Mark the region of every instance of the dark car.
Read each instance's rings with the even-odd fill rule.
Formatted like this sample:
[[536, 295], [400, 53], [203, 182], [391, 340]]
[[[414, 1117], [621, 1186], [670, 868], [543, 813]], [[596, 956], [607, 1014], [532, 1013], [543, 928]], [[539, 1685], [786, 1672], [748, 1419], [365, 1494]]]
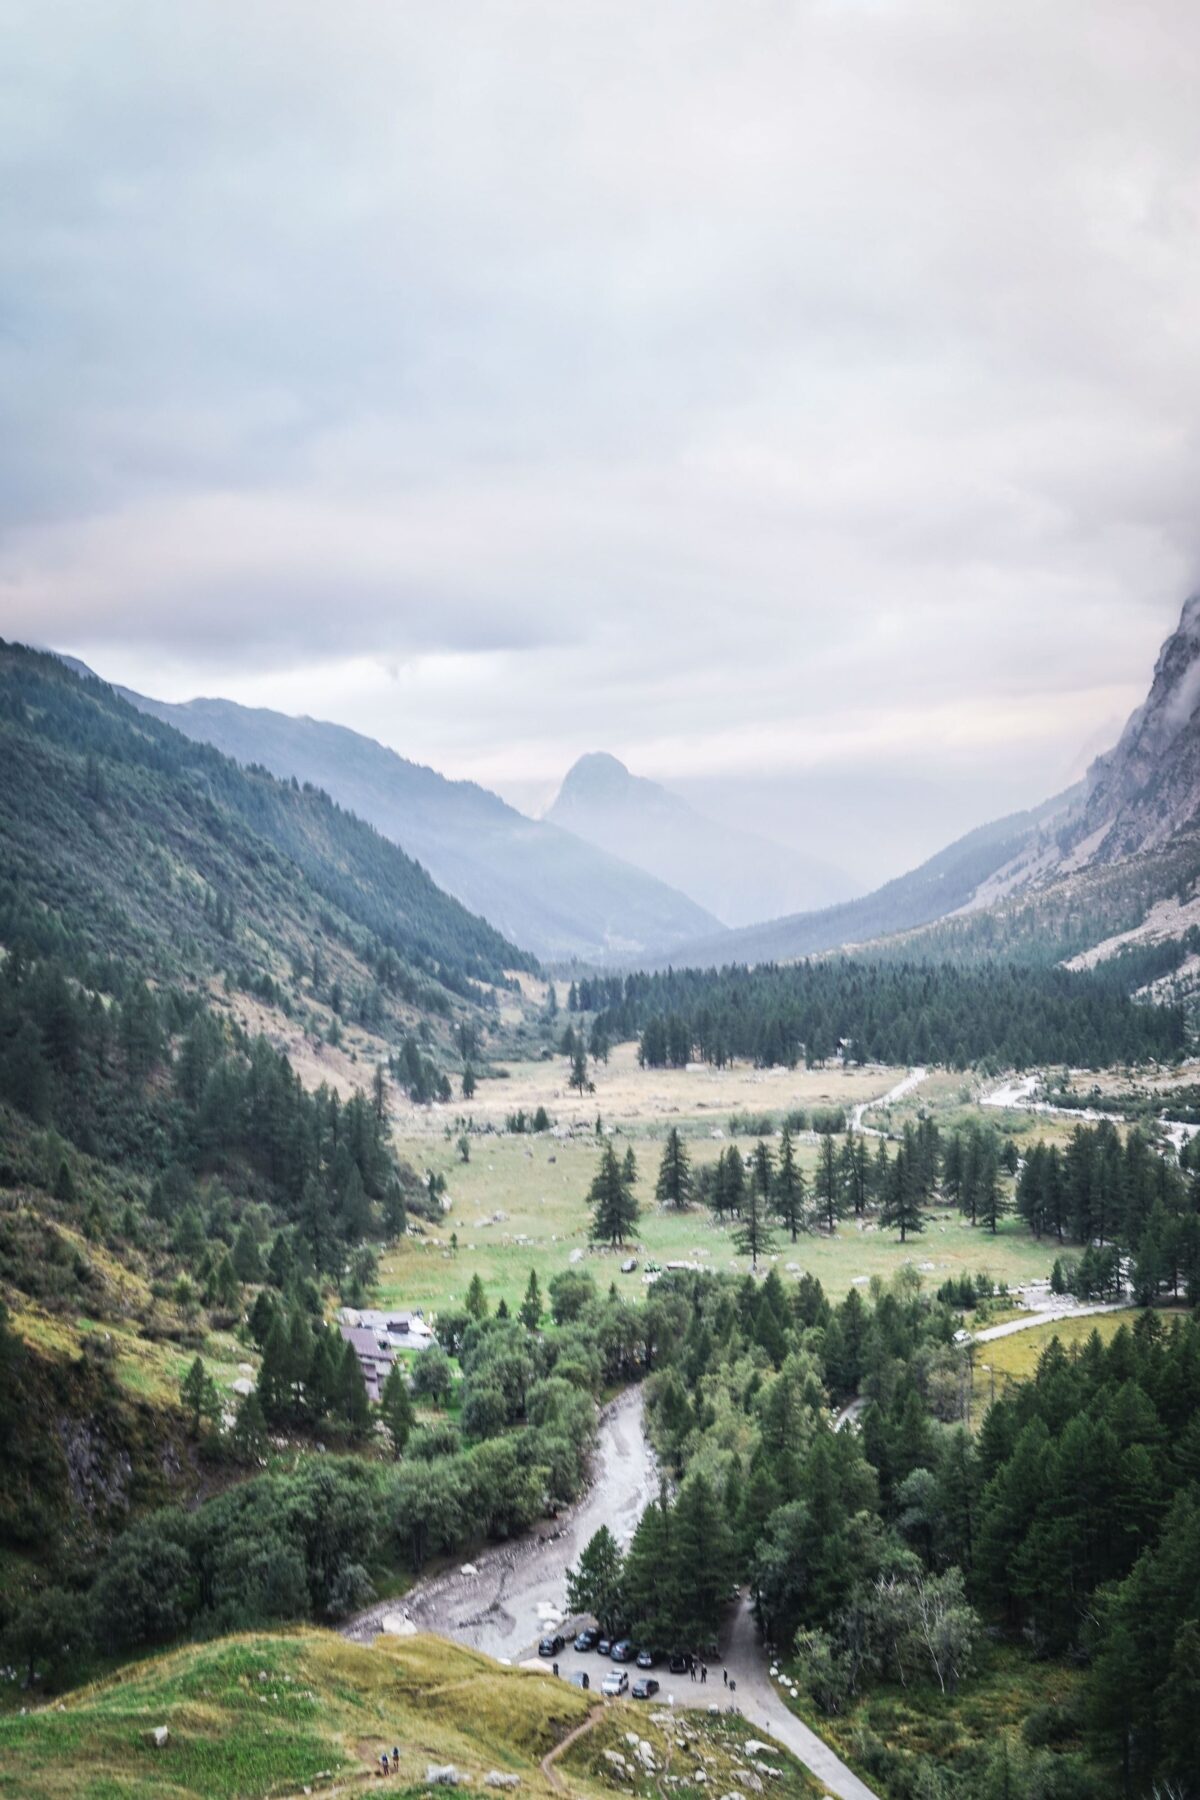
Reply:
[[546, 1636], [541, 1639], [538, 1646], [538, 1655], [547, 1658], [556, 1658], [565, 1650], [565, 1638], [560, 1634]]
[[639, 1651], [636, 1658], [637, 1667], [641, 1669], [649, 1669], [656, 1665], [657, 1658], [656, 1653], [648, 1648], [644, 1648]]
[[608, 1637], [602, 1636], [598, 1640], [596, 1646], [597, 1651], [599, 1655], [606, 1656], [611, 1654], [612, 1646], [612, 1642]]
[[586, 1653], [595, 1650], [600, 1640], [600, 1633], [595, 1627], [588, 1627], [581, 1631], [574, 1641], [574, 1651], [581, 1653]]
[[681, 1652], [676, 1652], [669, 1658], [669, 1669], [672, 1674], [682, 1674], [688, 1672], [688, 1660], [685, 1654]]
[[632, 1697], [638, 1699], [652, 1699], [659, 1691], [659, 1682], [652, 1677], [644, 1676], [636, 1680], [632, 1687], [631, 1692]]
[[611, 1652], [612, 1661], [619, 1663], [628, 1663], [634, 1660], [636, 1652], [633, 1642], [628, 1639], [622, 1639], [612, 1645]]
[[587, 1671], [576, 1671], [570, 1675], [569, 1680], [571, 1684], [579, 1688], [586, 1690], [590, 1689], [590, 1677]]

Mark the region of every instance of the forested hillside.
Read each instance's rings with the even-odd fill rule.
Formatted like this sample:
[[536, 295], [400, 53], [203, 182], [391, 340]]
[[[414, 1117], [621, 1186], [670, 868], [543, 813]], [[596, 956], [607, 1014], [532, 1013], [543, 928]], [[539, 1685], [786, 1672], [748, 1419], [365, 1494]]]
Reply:
[[874, 962], [837, 958], [792, 965], [670, 971], [664, 974], [585, 978], [573, 986], [575, 1006], [598, 1015], [597, 1032], [608, 1042], [639, 1036], [643, 1061], [650, 1066], [683, 1066], [695, 1057], [719, 1065], [738, 1057], [763, 1065], [826, 1060], [841, 1049], [850, 1060], [901, 1063], [936, 1061], [955, 1067], [1022, 1067], [1045, 1062], [1094, 1067], [1120, 1060], [1175, 1057], [1184, 1047], [1184, 1021], [1179, 1008], [1134, 1003], [1126, 970], [1119, 965], [1087, 974], [998, 963], [966, 968], [910, 961]]
[[402, 851], [317, 791], [249, 769], [139, 713], [98, 680], [80, 678], [53, 657], [10, 645], [0, 648], [0, 826], [4, 847], [0, 932], [4, 944], [76, 963], [135, 958], [142, 977], [201, 979], [217, 971], [290, 985], [314, 961], [354, 960], [360, 980], [374, 980], [385, 995], [436, 1005], [435, 984], [445, 993], [531, 965], [531, 959], [449, 897]]
[[[70, 1590], [99, 1546], [150, 1505], [172, 1502], [257, 1466], [268, 1422], [352, 1446], [370, 1420], [356, 1358], [322, 1323], [328, 1294], [361, 1299], [379, 1243], [404, 1233], [410, 1213], [441, 1216], [440, 1202], [390, 1148], [387, 1114], [395, 1083], [448, 1097], [448, 1072], [495, 1021], [496, 986], [530, 959], [439, 891], [415, 862], [320, 794], [234, 764], [136, 712], [100, 683], [80, 679], [53, 658], [10, 646], [0, 651], [0, 1456], [0, 1548], [7, 1610], [48, 1569]], [[288, 1379], [305, 1391], [303, 1418], [273, 1420], [245, 1390], [233, 1421], [236, 1381], [264, 1355], [274, 1318], [292, 1334]], [[313, 1072], [352, 1035], [334, 1081], [314, 1083]], [[282, 1045], [286, 1039], [308, 1055], [307, 1086]], [[258, 1338], [244, 1327], [257, 1301]]]

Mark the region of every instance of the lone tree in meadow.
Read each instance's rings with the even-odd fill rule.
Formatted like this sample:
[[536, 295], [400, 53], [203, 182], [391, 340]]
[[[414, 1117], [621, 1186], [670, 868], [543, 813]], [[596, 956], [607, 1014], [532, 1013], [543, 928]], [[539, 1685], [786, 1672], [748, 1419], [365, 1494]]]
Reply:
[[588, 1076], [586, 1048], [581, 1044], [574, 1049], [572, 1060], [572, 1066], [568, 1085], [578, 1090], [581, 1097], [588, 1091], [592, 1091], [594, 1087]]
[[657, 1201], [682, 1209], [688, 1206], [692, 1197], [692, 1176], [687, 1152], [677, 1128], [672, 1127], [669, 1133], [657, 1178], [655, 1193]]
[[192, 1435], [198, 1435], [202, 1418], [215, 1426], [220, 1424], [222, 1413], [221, 1398], [215, 1382], [207, 1370], [201, 1356], [196, 1356], [181, 1384], [180, 1391], [181, 1400], [190, 1417]]
[[[769, 1220], [769, 1199], [771, 1187], [771, 1171], [768, 1153], [760, 1163], [756, 1152], [755, 1165], [743, 1196], [739, 1225], [733, 1236], [734, 1244], [739, 1253], [751, 1256], [752, 1268], [756, 1269], [759, 1256], [770, 1250], [774, 1242]], [[768, 1147], [763, 1143], [757, 1147], [766, 1153]]]
[[919, 1234], [926, 1228], [927, 1216], [922, 1209], [921, 1171], [908, 1131], [905, 1140], [899, 1148], [889, 1168], [886, 1189], [882, 1199], [880, 1226], [885, 1229], [898, 1229], [902, 1245], [909, 1234]]
[[832, 1134], [822, 1134], [815, 1185], [819, 1213], [830, 1231], [834, 1230], [841, 1211], [841, 1184]]
[[807, 1186], [803, 1172], [796, 1161], [790, 1129], [785, 1125], [781, 1138], [778, 1167], [775, 1174], [773, 1194], [774, 1213], [780, 1224], [789, 1233], [793, 1244], [800, 1233], [807, 1228], [804, 1210]]
[[594, 1242], [606, 1242], [615, 1247], [622, 1245], [631, 1234], [637, 1222], [639, 1211], [631, 1180], [618, 1157], [613, 1145], [610, 1141], [605, 1147], [599, 1168], [589, 1190], [588, 1199], [593, 1215], [590, 1235]]

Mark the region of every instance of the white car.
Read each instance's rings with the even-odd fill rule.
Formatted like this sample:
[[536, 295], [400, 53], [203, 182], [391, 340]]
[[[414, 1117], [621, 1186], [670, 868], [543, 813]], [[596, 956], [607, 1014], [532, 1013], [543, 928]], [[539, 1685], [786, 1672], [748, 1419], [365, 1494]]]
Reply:
[[629, 1678], [627, 1672], [621, 1669], [613, 1669], [605, 1676], [602, 1686], [602, 1693], [607, 1696], [614, 1697], [625, 1694], [629, 1687]]

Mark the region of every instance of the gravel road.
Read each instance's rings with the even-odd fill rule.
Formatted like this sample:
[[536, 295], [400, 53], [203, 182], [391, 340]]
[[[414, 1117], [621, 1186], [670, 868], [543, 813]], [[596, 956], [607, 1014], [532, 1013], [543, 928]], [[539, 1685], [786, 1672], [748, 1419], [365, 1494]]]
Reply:
[[592, 1482], [584, 1496], [556, 1521], [546, 1521], [521, 1540], [484, 1550], [469, 1564], [457, 1567], [417, 1584], [400, 1599], [379, 1603], [342, 1626], [343, 1635], [363, 1643], [404, 1619], [418, 1630], [437, 1633], [493, 1656], [515, 1662], [533, 1653], [544, 1628], [545, 1609], [565, 1610], [565, 1572], [601, 1524], [606, 1524], [623, 1545], [629, 1541], [642, 1511], [658, 1490], [657, 1468], [643, 1431], [642, 1392], [637, 1387], [626, 1390], [604, 1410], [592, 1459]]

